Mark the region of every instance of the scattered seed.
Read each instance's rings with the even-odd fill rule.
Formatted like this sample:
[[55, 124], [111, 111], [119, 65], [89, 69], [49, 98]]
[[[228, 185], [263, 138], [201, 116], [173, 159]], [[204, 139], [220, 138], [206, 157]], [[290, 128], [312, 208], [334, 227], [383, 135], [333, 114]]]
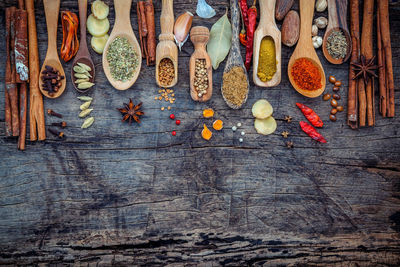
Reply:
[[232, 131], [236, 131], [237, 129], [236, 125], [235, 127], [234, 125], [232, 128]]
[[163, 112], [165, 108], [163, 107], [161, 107], [161, 109]]
[[89, 127], [93, 124], [94, 120], [94, 117], [90, 117], [86, 119], [85, 120], [82, 125], [81, 128], [84, 129]]
[[243, 138], [239, 138], [239, 142], [243, 142]]
[[167, 109], [170, 110], [171, 108], [172, 107], [168, 106]]
[[88, 108], [86, 109], [81, 111], [79, 115], [77, 115], [81, 118], [83, 118], [90, 114], [93, 109], [91, 107], [90, 109]]
[[244, 136], [245, 134], [244, 130], [243, 132], [242, 130], [241, 135]]
[[85, 110], [86, 109], [90, 106], [91, 102], [92, 101], [88, 101], [84, 103], [80, 106], [81, 111], [82, 110]]
[[241, 122], [237, 123], [237, 127], [241, 127], [243, 125], [240, 123]]

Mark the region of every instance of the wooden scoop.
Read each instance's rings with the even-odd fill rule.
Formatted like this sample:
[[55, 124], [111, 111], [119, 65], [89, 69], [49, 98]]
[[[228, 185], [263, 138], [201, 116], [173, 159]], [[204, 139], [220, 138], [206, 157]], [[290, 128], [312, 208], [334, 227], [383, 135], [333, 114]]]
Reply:
[[[166, 88], [176, 85], [178, 78], [178, 49], [175, 43], [173, 33], [174, 21], [173, 4], [173, 0], [162, 0], [162, 9], [160, 19], [161, 33], [159, 36], [159, 42], [156, 48], [156, 81], [158, 86]], [[164, 85], [160, 83], [159, 78], [159, 65], [160, 61], [165, 58], [169, 58], [174, 65], [174, 71], [175, 73], [174, 78], [169, 85]]]
[[[135, 36], [131, 26], [130, 11], [132, 0], [114, 0], [115, 16], [115, 23], [113, 29], [107, 42], [104, 49], [102, 60], [103, 68], [105, 74], [108, 80], [113, 87], [118, 90], [125, 90], [129, 88], [134, 84], [137, 79], [140, 72], [142, 57], [140, 46]], [[133, 76], [130, 80], [124, 82], [116, 80], [114, 80], [111, 74], [110, 67], [106, 58], [109, 46], [116, 37], [121, 37], [126, 38], [133, 48], [137, 55], [138, 64], [137, 64], [135, 72]]]
[[[281, 33], [277, 27], [275, 21], [275, 15], [274, 15], [276, 0], [259, 0], [260, 8], [260, 19], [259, 24], [254, 34], [254, 41], [253, 68], [253, 80], [256, 85], [262, 87], [269, 87], [276, 86], [280, 83], [281, 79]], [[271, 80], [265, 82], [261, 81], [257, 74], [259, 61], [260, 49], [262, 39], [267, 36], [270, 36], [274, 41], [275, 45], [276, 63], [277, 68], [275, 73]]]
[[[212, 67], [211, 60], [206, 50], [206, 46], [208, 42], [210, 34], [207, 27], [200, 26], [196, 26], [191, 29], [190, 36], [191, 40], [194, 45], [195, 50], [191, 56], [189, 65], [190, 69], [190, 93], [193, 100], [203, 102], [207, 101], [211, 98], [212, 94]], [[206, 70], [208, 78], [208, 87], [205, 94], [199, 97], [198, 93], [194, 87], [195, 71], [195, 65], [196, 59], [205, 59]]]
[[[300, 18], [301, 24], [299, 41], [298, 42], [296, 48], [291, 57], [288, 66], [288, 73], [289, 79], [294, 89], [304, 96], [312, 98], [317, 97], [322, 94], [325, 88], [326, 84], [325, 74], [319, 59], [313, 46], [311, 34], [313, 14], [314, 10], [315, 0], [300, 0]], [[296, 85], [293, 78], [291, 73], [293, 64], [300, 58], [305, 58], [311, 61], [319, 70], [321, 74], [321, 81], [322, 87], [316, 90], [304, 90]]]
[[[324, 56], [330, 63], [335, 64], [341, 64], [348, 60], [350, 56], [352, 48], [352, 43], [349, 31], [347, 25], [347, 10], [348, 0], [328, 0], [328, 8], [329, 16], [328, 25], [324, 36], [323, 43], [322, 47]], [[347, 46], [347, 52], [345, 58], [336, 59], [332, 57], [329, 53], [327, 49], [327, 40], [333, 30], [341, 30], [344, 34], [346, 38]]]
[[39, 87], [43, 95], [49, 98], [56, 98], [60, 96], [64, 92], [66, 85], [66, 79], [64, 70], [60, 62], [57, 51], [57, 30], [59, 10], [60, 4], [60, 0], [43, 0], [44, 5], [46, 21], [48, 36], [48, 47], [46, 57], [42, 66], [39, 76], [41, 77], [42, 73], [45, 69], [46, 65], [50, 66], [59, 71], [61, 76], [65, 76], [61, 81], [61, 85], [58, 90], [51, 97], [48, 92], [49, 91], [44, 90], [41, 79], [40, 78]]
[[240, 106], [235, 105], [229, 102], [225, 97], [223, 93], [222, 87], [221, 85], [221, 90], [223, 98], [229, 107], [233, 109], [240, 109], [247, 100], [248, 96], [249, 82], [246, 69], [245, 69], [242, 57], [241, 56], [239, 43], [240, 21], [239, 13], [238, 8], [238, 0], [230, 0], [231, 12], [232, 36], [232, 44], [228, 58], [224, 69], [224, 73], [229, 72], [233, 67], [237, 66], [242, 68], [245, 74], [247, 83], [247, 92], [244, 100]]
[[80, 31], [80, 43], [78, 52], [74, 59], [71, 70], [71, 79], [76, 90], [82, 93], [87, 91], [94, 87], [94, 86], [88, 89], [79, 89], [75, 83], [76, 78], [74, 77], [75, 72], [73, 68], [78, 62], [86, 65], [90, 67], [91, 71], [89, 72], [92, 77], [88, 80], [93, 83], [95, 75], [95, 68], [89, 52], [88, 50], [86, 38], [86, 31], [87, 9], [87, 0], [78, 0], [79, 9]]

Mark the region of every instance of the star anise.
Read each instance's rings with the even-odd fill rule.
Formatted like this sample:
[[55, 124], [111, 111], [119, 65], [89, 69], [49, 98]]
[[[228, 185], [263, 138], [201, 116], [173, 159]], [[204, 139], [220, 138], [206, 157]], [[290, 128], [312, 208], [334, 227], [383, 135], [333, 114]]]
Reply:
[[353, 70], [357, 73], [353, 79], [357, 79], [361, 77], [363, 78], [365, 83], [367, 83], [370, 77], [375, 76], [373, 77], [378, 77], [375, 72], [376, 69], [378, 69], [378, 66], [374, 64], [374, 62], [375, 56], [370, 59], [371, 60], [366, 60], [365, 56], [362, 55], [359, 62], [351, 62], [352, 67], [353, 65]]
[[292, 117], [290, 115], [286, 115], [288, 116], [285, 116], [284, 120], [289, 123], [292, 121]]
[[144, 111], [143, 113], [140, 109], [142, 105], [142, 102], [137, 105], [134, 105], [131, 98], [129, 99], [129, 104], [124, 103], [124, 107], [122, 108], [117, 108], [117, 110], [119, 110], [123, 116], [122, 121], [127, 121], [130, 125], [133, 120], [137, 122], [137, 123], [141, 123], [140, 122], [139, 116], [144, 115]]
[[294, 143], [292, 141], [288, 141], [285, 143], [287, 148], [293, 148], [294, 147]]
[[284, 131], [280, 134], [285, 138], [289, 138], [288, 137], [290, 133], [288, 131]]

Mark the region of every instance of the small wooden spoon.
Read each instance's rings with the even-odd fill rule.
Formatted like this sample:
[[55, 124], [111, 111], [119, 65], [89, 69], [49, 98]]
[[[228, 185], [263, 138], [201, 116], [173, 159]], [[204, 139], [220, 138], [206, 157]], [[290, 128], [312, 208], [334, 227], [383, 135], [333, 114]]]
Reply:
[[[298, 42], [296, 48], [291, 57], [288, 66], [288, 73], [289, 79], [292, 85], [296, 91], [303, 95], [307, 97], [313, 98], [317, 97], [322, 94], [326, 86], [326, 82], [324, 70], [313, 46], [311, 34], [313, 14], [314, 10], [315, 0], [300, 0], [300, 18], [301, 24], [299, 41]], [[293, 64], [300, 58], [305, 58], [311, 61], [319, 70], [321, 74], [321, 81], [322, 87], [316, 90], [305, 90], [296, 85], [296, 84], [291, 73]]]
[[[194, 101], [204, 102], [209, 100], [211, 98], [213, 89], [212, 86], [213, 82], [212, 81], [212, 67], [211, 60], [206, 50], [206, 46], [208, 42], [210, 34], [207, 27], [200, 26], [192, 27], [190, 34], [190, 38], [193, 44], [194, 44], [195, 50], [192, 55], [190, 59], [190, 92], [191, 96]], [[195, 64], [197, 59], [204, 59], [205, 61], [207, 75], [208, 81], [208, 87], [205, 94], [199, 97], [198, 93], [194, 87], [195, 71]]]
[[240, 52], [239, 39], [240, 25], [240, 20], [238, 8], [238, 0], [230, 0], [231, 12], [232, 36], [232, 44], [228, 58], [224, 69], [224, 73], [229, 72], [233, 67], [237, 66], [242, 68], [244, 73], [245, 73], [247, 85], [247, 92], [245, 98], [240, 106], [235, 105], [229, 102], [224, 95], [222, 88], [224, 86], [221, 86], [221, 90], [223, 98], [229, 107], [233, 109], [239, 109], [247, 101], [249, 88], [249, 82], [246, 69], [245, 69], [242, 57]]
[[89, 52], [88, 50], [86, 38], [86, 31], [87, 9], [87, 0], [78, 0], [79, 9], [80, 31], [80, 44], [79, 49], [76, 55], [72, 64], [71, 73], [71, 79], [76, 90], [82, 93], [89, 91], [93, 86], [88, 89], [79, 89], [75, 83], [76, 79], [78, 79], [74, 77], [75, 72], [73, 68], [78, 62], [87, 65], [92, 69], [89, 72], [92, 77], [88, 80], [93, 83], [95, 75], [95, 68]]
[[51, 97], [48, 92], [43, 88], [41, 79], [40, 77], [39, 87], [43, 95], [49, 98], [56, 98], [60, 96], [64, 92], [66, 85], [66, 79], [64, 70], [60, 62], [57, 51], [57, 35], [58, 17], [60, 4], [60, 0], [43, 0], [45, 12], [48, 37], [48, 47], [46, 57], [44, 61], [39, 75], [41, 76], [42, 71], [44, 71], [46, 65], [50, 66], [59, 71], [61, 76], [65, 76], [61, 81], [61, 85], [57, 91]]
[[[138, 77], [140, 72], [142, 57], [140, 46], [131, 27], [130, 12], [132, 0], [114, 0], [115, 16], [115, 23], [113, 29], [107, 42], [104, 48], [102, 59], [103, 69], [106, 76], [110, 83], [115, 89], [120, 90], [125, 90], [129, 88], [134, 84]], [[133, 48], [137, 55], [138, 64], [137, 64], [135, 72], [133, 76], [130, 80], [124, 82], [113, 79], [107, 59], [107, 54], [108, 48], [112, 42], [116, 37], [121, 37], [126, 38]]]
[[[260, 8], [260, 21], [258, 26], [254, 34], [254, 41], [253, 68], [253, 80], [256, 85], [262, 87], [269, 87], [276, 86], [280, 83], [281, 79], [281, 33], [277, 27], [275, 21], [275, 14], [274, 16], [276, 0], [259, 0]], [[277, 68], [275, 73], [271, 80], [265, 82], [261, 81], [257, 74], [261, 42], [263, 38], [269, 36], [274, 40], [275, 45], [276, 63]]]
[[[158, 86], [166, 88], [171, 87], [177, 84], [178, 78], [178, 49], [175, 43], [174, 38], [173, 30], [174, 24], [173, 0], [162, 0], [162, 9], [160, 19], [161, 33], [159, 36], [159, 42], [156, 48], [156, 81]], [[165, 58], [169, 58], [172, 62], [174, 66], [174, 77], [171, 83], [168, 85], [161, 84], [159, 80], [159, 65], [160, 61]]]
[[[322, 47], [324, 56], [330, 63], [335, 64], [341, 64], [348, 60], [350, 56], [352, 48], [352, 43], [346, 20], [347, 16], [347, 10], [348, 0], [328, 0], [328, 8], [329, 16], [328, 25], [324, 36], [323, 43]], [[341, 30], [344, 34], [346, 38], [347, 46], [347, 52], [345, 58], [336, 59], [332, 57], [329, 53], [327, 49], [327, 40], [333, 30]]]

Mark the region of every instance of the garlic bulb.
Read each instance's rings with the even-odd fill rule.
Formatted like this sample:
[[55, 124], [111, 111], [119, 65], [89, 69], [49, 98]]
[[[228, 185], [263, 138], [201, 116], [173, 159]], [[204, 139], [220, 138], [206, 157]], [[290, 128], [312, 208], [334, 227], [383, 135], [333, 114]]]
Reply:
[[312, 26], [312, 36], [316, 36], [318, 33], [318, 28], [315, 24], [313, 25]]
[[205, 0], [198, 0], [197, 6], [196, 13], [199, 17], [205, 18], [209, 18], [213, 17], [216, 13], [216, 11], [210, 5], [209, 6]]
[[187, 11], [186, 12], [182, 14], [176, 19], [174, 27], [174, 35], [175, 41], [178, 46], [180, 51], [183, 45], [187, 40], [189, 36], [189, 32], [191, 27], [193, 18], [193, 14], [191, 12]]
[[314, 36], [312, 39], [313, 45], [316, 50], [318, 48], [322, 46], [323, 41], [322, 37], [318, 36]]
[[324, 29], [327, 25], [328, 23], [328, 19], [324, 17], [319, 17], [315, 19], [314, 22], [316, 26], [320, 29]]
[[317, 0], [316, 4], [315, 7], [316, 5], [316, 10], [317, 12], [321, 12], [325, 11], [325, 8], [326, 10], [328, 4], [327, 1], [328, 0]]

